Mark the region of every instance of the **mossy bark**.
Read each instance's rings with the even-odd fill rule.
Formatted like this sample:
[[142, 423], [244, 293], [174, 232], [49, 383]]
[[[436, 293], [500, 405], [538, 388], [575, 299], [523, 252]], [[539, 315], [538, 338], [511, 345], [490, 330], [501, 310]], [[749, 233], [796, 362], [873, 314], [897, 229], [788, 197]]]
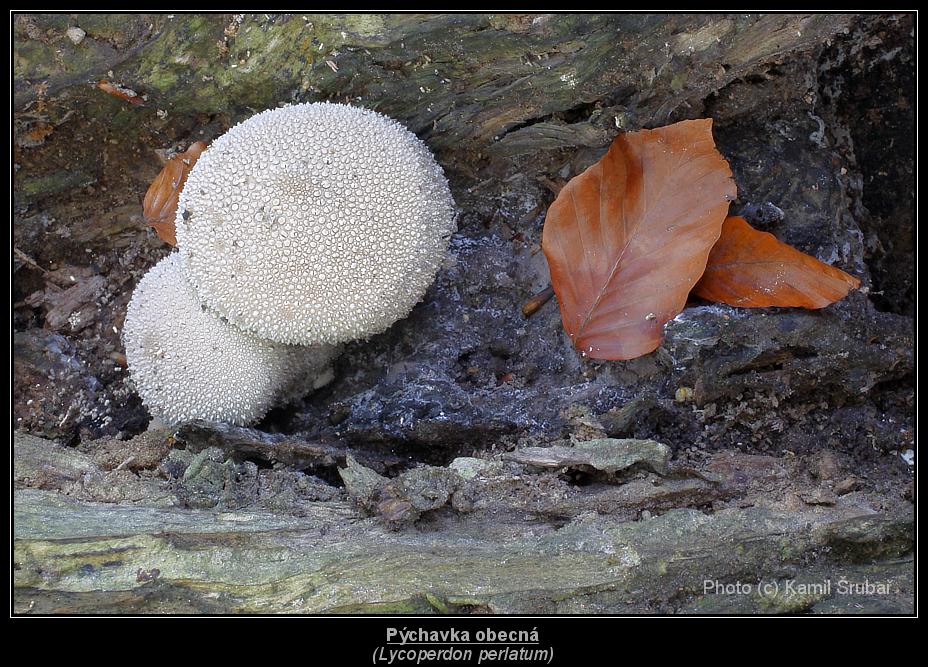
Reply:
[[[14, 23], [14, 100], [17, 110], [41, 97], [65, 94], [82, 98], [83, 115], [106, 115], [118, 135], [143, 122], [155, 122], [159, 111], [178, 115], [229, 114], [235, 121], [284, 102], [332, 100], [367, 106], [400, 119], [440, 152], [469, 150], [504, 156], [568, 147], [606, 145], [617, 124], [630, 129], [662, 121], [687, 100], [699, 99], [752, 71], [757, 64], [811, 48], [848, 27], [852, 15], [517, 15], [460, 14], [456, 15], [230, 15], [215, 14], [164, 16], [79, 15], [73, 19], [60, 15], [20, 15]], [[144, 106], [129, 106], [86, 83], [110, 77], [146, 97]], [[608, 107], [594, 119], [574, 123], [551, 117], [595, 105]], [[77, 23], [88, 35], [77, 45], [63, 36], [67, 25]]]

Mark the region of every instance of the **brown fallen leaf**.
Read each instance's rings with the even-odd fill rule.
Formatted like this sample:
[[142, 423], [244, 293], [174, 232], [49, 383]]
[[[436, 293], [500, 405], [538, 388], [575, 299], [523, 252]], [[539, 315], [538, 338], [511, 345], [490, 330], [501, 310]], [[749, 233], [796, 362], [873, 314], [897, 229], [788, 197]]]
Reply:
[[711, 119], [685, 121], [661, 128], [619, 135], [603, 158], [567, 184], [550, 207], [545, 221], [542, 243], [561, 310], [564, 328], [582, 354], [599, 359], [630, 359], [653, 351], [660, 343], [664, 324], [682, 311], [691, 288], [702, 276], [710, 250], [717, 240], [731, 200], [737, 195], [729, 165], [714, 147]]
[[206, 147], [205, 142], [199, 141], [191, 145], [186, 152], [178, 154], [170, 159], [148, 189], [143, 200], [143, 216], [146, 223], [153, 228], [161, 239], [172, 246], [176, 246], [175, 227], [175, 219], [179, 195], [190, 171]]
[[54, 126], [50, 123], [40, 120], [31, 125], [27, 131], [17, 134], [15, 141], [17, 145], [23, 148], [32, 148], [37, 147], [45, 143], [46, 138], [54, 132]]
[[754, 229], [741, 216], [731, 216], [725, 220], [719, 240], [711, 251], [705, 273], [693, 290], [694, 295], [707, 300], [720, 302], [739, 307], [801, 307], [811, 309], [822, 308], [846, 296], [850, 289], [859, 287], [861, 280], [777, 240], [772, 234]]

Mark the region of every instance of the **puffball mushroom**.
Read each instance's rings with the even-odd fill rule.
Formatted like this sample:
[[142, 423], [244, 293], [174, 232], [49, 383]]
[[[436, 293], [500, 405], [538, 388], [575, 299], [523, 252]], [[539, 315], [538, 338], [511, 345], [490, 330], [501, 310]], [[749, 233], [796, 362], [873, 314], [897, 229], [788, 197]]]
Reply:
[[186, 276], [205, 305], [237, 326], [263, 338], [289, 344], [337, 343], [378, 334], [409, 313], [434, 279], [456, 225], [454, 204], [444, 173], [424, 143], [395, 120], [366, 109], [330, 103], [308, 103], [264, 111], [230, 129], [207, 148], [190, 173], [179, 200], [175, 233]]
[[333, 346], [294, 347], [266, 341], [234, 327], [201, 306], [192, 287], [184, 277], [179, 256], [175, 253], [166, 257], [152, 268], [138, 284], [129, 303], [123, 333], [127, 361], [132, 380], [140, 396], [153, 415], [172, 425], [197, 418], [234, 424], [247, 424], [261, 418], [276, 400], [292, 398], [298, 387], [311, 388], [321, 378], [332, 378], [327, 368], [337, 352]]

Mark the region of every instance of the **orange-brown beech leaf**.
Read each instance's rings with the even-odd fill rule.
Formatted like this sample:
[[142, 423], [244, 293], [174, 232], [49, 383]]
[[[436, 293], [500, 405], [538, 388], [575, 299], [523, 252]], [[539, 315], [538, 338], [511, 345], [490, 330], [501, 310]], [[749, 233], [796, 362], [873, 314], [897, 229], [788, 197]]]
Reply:
[[550, 207], [545, 220], [542, 243], [561, 310], [563, 326], [581, 354], [600, 359], [631, 359], [653, 351], [660, 345], [663, 325], [683, 310], [688, 294], [703, 273], [710, 249], [717, 240], [731, 200], [737, 195], [729, 165], [714, 147], [711, 119], [685, 121], [661, 128], [619, 135], [603, 158], [567, 184]]
[[172, 246], [176, 246], [175, 227], [175, 220], [178, 198], [187, 177], [202, 152], [206, 147], [205, 142], [199, 141], [190, 146], [187, 151], [176, 155], [169, 160], [146, 192], [143, 202], [143, 216], [146, 223], [153, 228], [161, 239]]
[[801, 307], [811, 309], [822, 308], [846, 296], [850, 289], [859, 287], [860, 280], [836, 268], [826, 264], [776, 239], [772, 234], [754, 229], [741, 216], [731, 216], [725, 220], [720, 238], [711, 251], [705, 273], [692, 292], [701, 298], [740, 307]]

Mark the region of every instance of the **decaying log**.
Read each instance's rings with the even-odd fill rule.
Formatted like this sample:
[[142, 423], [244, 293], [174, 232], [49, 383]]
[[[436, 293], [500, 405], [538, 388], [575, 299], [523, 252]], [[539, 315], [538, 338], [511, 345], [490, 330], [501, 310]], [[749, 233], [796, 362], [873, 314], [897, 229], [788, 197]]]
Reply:
[[[231, 510], [81, 501], [54, 490], [19, 488], [14, 496], [14, 555], [15, 611], [36, 613], [221, 612], [549, 612], [694, 611], [706, 607], [720, 611], [815, 611], [850, 602], [831, 595], [729, 598], [706, 594], [703, 582], [790, 576], [893, 576], [894, 592], [878, 600], [899, 610], [909, 609], [913, 516], [905, 507], [878, 513], [848, 503], [831, 506], [811, 505], [797, 512], [732, 507], [709, 515], [695, 509], [677, 509], [635, 522], [588, 511], [561, 525], [491, 512], [437, 516], [413, 528], [394, 529], [342, 499], [303, 504], [300, 515], [257, 509]], [[48, 479], [70, 479], [93, 472], [88, 459], [46, 457], [35, 440], [17, 448], [16, 471], [43, 469]]]

